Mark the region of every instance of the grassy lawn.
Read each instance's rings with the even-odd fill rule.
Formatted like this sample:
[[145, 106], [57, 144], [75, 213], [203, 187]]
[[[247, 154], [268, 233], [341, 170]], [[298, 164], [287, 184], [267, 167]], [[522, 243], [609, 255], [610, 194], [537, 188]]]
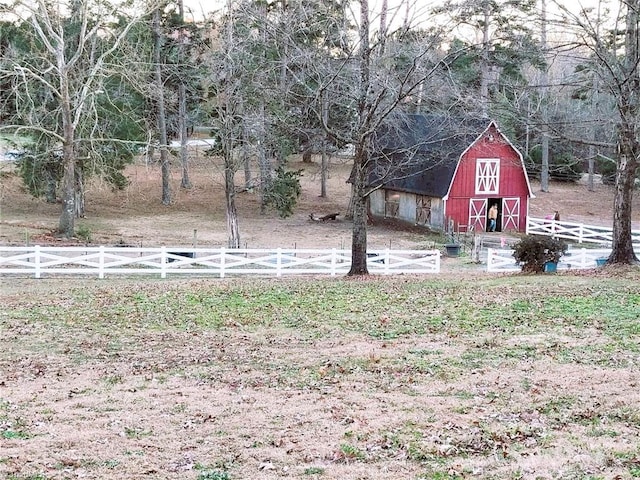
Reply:
[[11, 480], [174, 478], [208, 480], [292, 478], [297, 479], [587, 479], [640, 478], [640, 371], [640, 271], [603, 269], [594, 273], [543, 275], [397, 277], [368, 279], [204, 280], [60, 279], [3, 281], [0, 331], [0, 476]]

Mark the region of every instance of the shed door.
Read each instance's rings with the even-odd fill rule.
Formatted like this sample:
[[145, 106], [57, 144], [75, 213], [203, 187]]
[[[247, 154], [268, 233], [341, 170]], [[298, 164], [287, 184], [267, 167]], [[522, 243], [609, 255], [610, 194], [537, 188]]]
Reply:
[[420, 225], [426, 225], [430, 224], [431, 220], [431, 197], [424, 196], [420, 195], [416, 195], [416, 223]]
[[470, 199], [469, 214], [469, 219], [468, 223], [469, 227], [473, 229], [473, 231], [484, 231], [485, 229], [487, 212], [487, 199], [474, 199]]
[[520, 219], [520, 198], [504, 198], [502, 204], [502, 231], [519, 231]]

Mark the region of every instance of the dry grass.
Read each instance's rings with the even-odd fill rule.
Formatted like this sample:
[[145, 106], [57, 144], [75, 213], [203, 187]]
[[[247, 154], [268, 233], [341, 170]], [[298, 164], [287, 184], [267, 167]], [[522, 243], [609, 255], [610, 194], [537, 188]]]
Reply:
[[496, 478], [592, 479], [630, 478], [640, 476], [638, 366], [640, 360], [638, 270], [610, 276], [506, 276], [463, 279], [454, 277], [353, 280], [152, 281], [114, 280], [95, 281], [21, 280], [2, 299], [0, 354], [0, 475], [13, 480], [86, 478], [231, 479], [321, 478], [412, 479]]
[[[400, 277], [391, 279], [187, 280], [0, 279], [0, 476], [9, 480], [116, 479], [192, 479], [196, 480], [291, 479], [624, 479], [640, 477], [640, 422], [638, 385], [640, 296], [638, 269], [605, 270], [541, 276], [446, 273], [435, 277]], [[115, 194], [103, 185], [91, 185], [87, 217], [79, 223], [90, 229], [96, 243], [190, 244], [195, 228], [199, 245], [223, 245], [226, 240], [221, 188], [215, 166], [201, 162], [194, 165], [195, 188], [181, 192], [174, 177], [175, 204], [161, 207], [157, 167], [140, 165], [130, 168], [131, 187]], [[240, 199], [241, 231], [248, 246], [340, 246], [349, 242], [349, 222], [308, 222], [308, 213], [343, 212], [348, 200], [347, 164], [334, 165], [329, 199], [318, 199], [316, 166], [307, 167], [301, 208], [290, 220], [259, 214], [255, 197], [244, 193]], [[21, 192], [15, 176], [3, 175], [1, 242], [32, 241], [55, 227], [59, 206], [42, 203]], [[611, 190], [601, 185], [595, 194], [584, 195], [584, 186], [554, 186], [550, 194], [538, 194], [530, 209], [534, 216], [559, 208], [565, 219], [602, 218], [611, 213]], [[422, 233], [378, 225], [369, 230], [372, 246], [417, 246], [425, 241]]]

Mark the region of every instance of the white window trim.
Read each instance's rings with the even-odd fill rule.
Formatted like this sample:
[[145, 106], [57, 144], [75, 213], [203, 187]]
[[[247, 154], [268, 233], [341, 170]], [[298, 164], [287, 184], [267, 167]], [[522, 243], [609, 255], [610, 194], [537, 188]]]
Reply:
[[[488, 194], [499, 195], [500, 175], [500, 158], [478, 158], [476, 161], [475, 188], [475, 195]], [[488, 170], [492, 175], [486, 175]]]

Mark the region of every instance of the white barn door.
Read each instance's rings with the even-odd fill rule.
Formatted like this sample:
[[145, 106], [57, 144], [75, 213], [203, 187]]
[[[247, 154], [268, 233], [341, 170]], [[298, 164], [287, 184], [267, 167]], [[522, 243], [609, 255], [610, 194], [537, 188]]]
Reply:
[[520, 198], [504, 198], [502, 202], [502, 231], [518, 231], [520, 223]]
[[469, 208], [469, 219], [468, 224], [475, 232], [481, 231], [485, 231], [486, 227], [487, 207], [487, 199], [475, 199], [471, 198]]

